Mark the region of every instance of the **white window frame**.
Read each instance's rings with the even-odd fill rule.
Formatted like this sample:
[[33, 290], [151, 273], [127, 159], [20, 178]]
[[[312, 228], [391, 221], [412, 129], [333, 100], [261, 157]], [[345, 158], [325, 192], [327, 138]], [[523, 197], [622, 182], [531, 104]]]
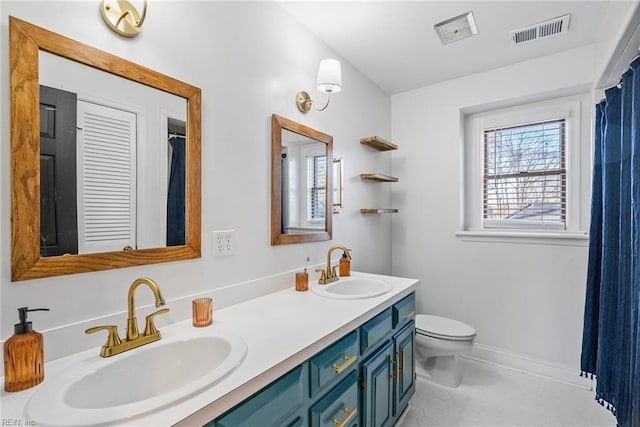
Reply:
[[[588, 237], [587, 231], [589, 221], [584, 221], [582, 210], [588, 207], [588, 197], [585, 202], [584, 192], [585, 186], [589, 187], [590, 177], [590, 170], [583, 170], [582, 150], [590, 148], [590, 116], [584, 107], [591, 104], [591, 97], [587, 95], [576, 96], [474, 113], [464, 116], [464, 136], [462, 140], [462, 174], [461, 227], [457, 235], [464, 240], [479, 241], [511, 241], [519, 243], [586, 245]], [[529, 124], [563, 118], [566, 122], [565, 160], [566, 164], [566, 229], [554, 229], [538, 223], [516, 225], [497, 228], [483, 226], [483, 218], [484, 130]]]
[[[303, 167], [300, 167], [300, 182], [305, 185], [300, 189], [303, 191], [304, 197], [300, 197], [300, 225], [306, 228], [313, 229], [317, 229], [324, 228], [326, 217], [329, 213], [325, 210], [325, 218], [314, 220], [310, 219], [311, 215], [309, 209], [310, 191], [313, 183], [309, 181], [309, 159], [318, 156], [326, 155], [326, 148], [323, 143], [322, 147], [318, 147], [317, 144], [309, 144], [301, 148], [300, 153], [300, 163]], [[327, 208], [325, 202], [325, 209]]]

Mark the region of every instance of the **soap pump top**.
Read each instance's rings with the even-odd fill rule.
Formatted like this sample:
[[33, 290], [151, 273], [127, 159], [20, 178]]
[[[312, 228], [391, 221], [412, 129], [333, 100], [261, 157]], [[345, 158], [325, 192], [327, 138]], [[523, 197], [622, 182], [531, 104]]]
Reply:
[[27, 307], [22, 307], [17, 309], [19, 313], [19, 323], [14, 325], [14, 334], [19, 335], [31, 332], [33, 329], [32, 322], [27, 321], [28, 312], [37, 311], [49, 311], [49, 309], [47, 308], [30, 309]]

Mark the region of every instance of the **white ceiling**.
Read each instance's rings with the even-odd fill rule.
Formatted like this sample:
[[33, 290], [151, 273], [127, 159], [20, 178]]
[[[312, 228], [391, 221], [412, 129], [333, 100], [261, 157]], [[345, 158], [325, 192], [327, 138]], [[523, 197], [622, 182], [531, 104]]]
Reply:
[[[524, 1], [520, 0], [504, 1], [362, 1], [280, 1], [281, 6], [344, 58], [390, 95], [443, 81], [594, 43], [604, 36], [608, 38], [620, 31], [620, 27], [606, 28], [602, 23], [605, 16], [619, 17], [622, 25], [632, 1]], [[566, 14], [572, 14], [568, 33], [518, 45], [512, 43], [509, 31]], [[479, 30], [479, 35], [442, 46], [433, 28], [434, 24], [464, 13], [472, 10]]]

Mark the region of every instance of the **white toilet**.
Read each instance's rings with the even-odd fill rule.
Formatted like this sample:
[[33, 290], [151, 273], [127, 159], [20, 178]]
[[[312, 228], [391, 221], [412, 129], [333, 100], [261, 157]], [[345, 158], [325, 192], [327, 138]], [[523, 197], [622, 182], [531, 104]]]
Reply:
[[462, 379], [462, 371], [456, 359], [456, 355], [468, 353], [472, 349], [476, 333], [475, 329], [465, 323], [443, 317], [422, 314], [418, 314], [415, 319], [416, 331], [416, 357], [418, 374], [422, 373], [420, 367], [425, 371], [430, 380], [449, 387], [458, 387]]

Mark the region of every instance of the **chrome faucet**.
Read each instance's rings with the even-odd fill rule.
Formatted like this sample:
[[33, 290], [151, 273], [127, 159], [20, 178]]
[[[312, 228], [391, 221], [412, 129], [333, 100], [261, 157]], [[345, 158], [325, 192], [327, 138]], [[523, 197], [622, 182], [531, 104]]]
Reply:
[[128, 313], [126, 338], [123, 341], [119, 336], [116, 325], [99, 326], [87, 329], [85, 332], [91, 334], [100, 330], [108, 330], [107, 342], [103, 346], [100, 353], [102, 357], [108, 357], [161, 339], [161, 334], [156, 328], [153, 320], [156, 315], [168, 313], [169, 309], [165, 308], [152, 313], [146, 317], [145, 329], [142, 335], [139, 334], [137, 320], [135, 314], [135, 291], [139, 285], [144, 284], [148, 286], [154, 294], [156, 307], [166, 305], [156, 282], [149, 278], [138, 278], [131, 284], [128, 294]]
[[331, 267], [331, 255], [333, 251], [340, 248], [350, 261], [351, 257], [349, 251], [349, 249], [342, 245], [336, 245], [329, 248], [327, 256], [327, 266], [326, 270], [321, 269], [317, 269], [316, 272], [321, 272], [321, 275], [318, 281], [319, 284], [327, 284], [339, 280], [339, 276], [336, 272], [336, 266]]

